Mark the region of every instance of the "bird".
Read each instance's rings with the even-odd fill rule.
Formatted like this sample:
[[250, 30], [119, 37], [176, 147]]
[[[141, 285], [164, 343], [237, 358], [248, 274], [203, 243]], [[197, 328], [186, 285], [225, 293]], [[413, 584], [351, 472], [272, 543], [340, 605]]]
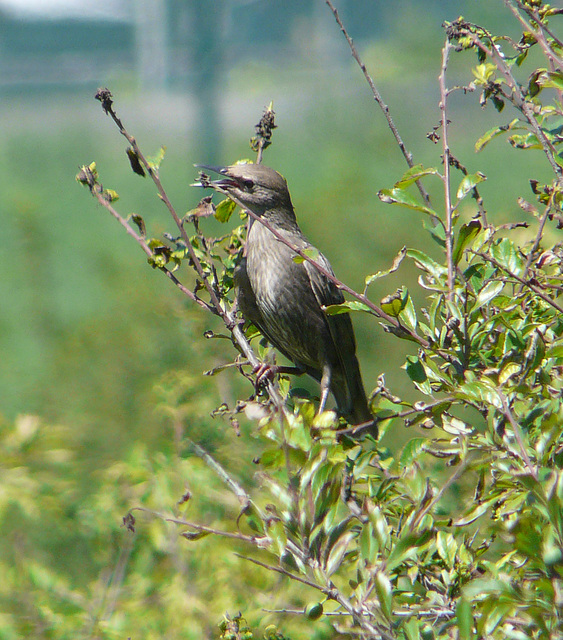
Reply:
[[[293, 364], [300, 373], [307, 373], [320, 383], [321, 393], [319, 412], [324, 410], [329, 392], [334, 396], [337, 411], [350, 425], [367, 425], [367, 431], [377, 438], [377, 426], [369, 408], [356, 353], [356, 342], [350, 313], [327, 314], [323, 308], [344, 303], [346, 299], [334, 282], [307, 260], [296, 260], [296, 251], [280, 240], [263, 224], [253, 217], [249, 217], [245, 254], [235, 270], [234, 277], [237, 305], [245, 320], [255, 325], [262, 335]], [[329, 262], [307, 239], [298, 225], [287, 182], [279, 172], [261, 164], [244, 163], [221, 167], [197, 165], [222, 176], [217, 180], [206, 180], [202, 186], [208, 186], [225, 194], [243, 209], [264, 221], [292, 246], [313, 257], [326, 273], [335, 275]]]

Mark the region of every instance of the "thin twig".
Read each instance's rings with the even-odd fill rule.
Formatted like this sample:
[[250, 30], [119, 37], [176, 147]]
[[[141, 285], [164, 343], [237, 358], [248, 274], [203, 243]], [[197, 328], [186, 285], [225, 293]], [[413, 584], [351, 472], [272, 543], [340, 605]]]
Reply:
[[450, 302], [453, 298], [454, 282], [453, 245], [453, 209], [451, 193], [451, 169], [450, 162], [451, 158], [448, 138], [448, 129], [447, 106], [448, 92], [446, 86], [446, 74], [449, 56], [450, 51], [452, 47], [447, 37], [442, 52], [442, 60], [441, 71], [439, 76], [440, 96], [441, 94], [440, 106], [442, 127], [443, 160], [444, 170], [443, 177], [445, 204], [445, 244], [447, 268], [447, 298]]
[[[94, 176], [90, 173], [87, 183], [92, 194], [97, 200], [124, 228], [128, 235], [134, 239], [143, 250], [149, 259], [154, 259], [154, 253], [148, 245], [144, 237], [137, 233], [127, 219], [122, 216], [111, 204], [103, 192], [100, 185], [95, 182]], [[191, 290], [181, 283], [173, 273], [163, 265], [159, 269], [187, 296], [195, 303], [209, 311], [216, 313], [215, 309]], [[87, 166], [83, 170], [88, 171]]]
[[541, 290], [541, 288], [515, 274], [506, 267], [501, 264], [495, 259], [488, 255], [481, 252], [472, 251], [473, 255], [477, 255], [493, 265], [521, 284], [527, 287], [533, 291], [543, 300], [558, 311], [563, 314], [563, 308]]
[[536, 237], [532, 246], [530, 249], [522, 275], [522, 279], [526, 280], [528, 273], [534, 258], [534, 255], [538, 248], [540, 244], [541, 240], [543, 236], [543, 232], [551, 211], [551, 199], [549, 203], [546, 207], [543, 215], [541, 219]]
[[518, 9], [514, 6], [510, 0], [504, 0], [504, 4], [513, 14], [521, 24], [524, 30], [529, 33], [533, 34], [540, 46], [544, 54], [551, 64], [560, 69], [563, 64], [563, 60], [559, 58], [546, 39], [544, 34], [544, 30], [556, 41], [558, 45], [563, 47], [563, 43], [554, 36], [548, 28], [537, 12], [530, 7], [526, 7], [520, 0], [515, 0], [518, 7], [532, 18], [541, 28], [536, 28], [522, 16]]
[[251, 502], [251, 498], [241, 485], [237, 481], [233, 479], [220, 463], [215, 460], [205, 449], [198, 444], [190, 440], [190, 445], [195, 454], [203, 460], [219, 477], [229, 488], [236, 496], [243, 508], [248, 506]]
[[420, 521], [440, 500], [446, 491], [455, 481], [457, 481], [466, 470], [471, 461], [467, 457], [458, 467], [456, 470], [441, 487], [437, 494], [418, 512], [411, 525], [411, 529], [414, 529]]
[[[220, 317], [253, 368], [257, 368], [260, 364], [232, 311], [223, 306], [219, 297], [209, 280], [196, 254], [181, 220], [177, 214], [165, 191], [158, 175], [141, 151], [134, 137], [130, 135], [113, 109], [113, 99], [110, 91], [106, 89], [99, 89], [95, 98], [101, 101], [104, 112], [109, 115], [117, 126], [120, 132], [128, 141], [138, 161], [147, 172], [157, 188], [159, 196], [166, 206], [179, 230], [194, 268], [207, 290], [211, 303], [207, 308]], [[285, 412], [285, 405], [273, 382], [267, 379], [266, 384], [269, 396], [280, 413]], [[184, 288], [183, 291], [194, 301], [198, 300], [194, 293]], [[167, 276], [176, 284], [178, 280], [166, 269]], [[131, 229], [137, 242], [141, 239], [146, 246], [144, 239]], [[144, 250], [151, 250], [147, 246]]]
[[508, 400], [504, 394], [498, 391], [503, 407], [503, 413], [509, 422], [513, 430], [514, 435], [520, 449], [521, 457], [533, 478], [538, 481], [538, 473], [536, 468], [534, 467], [528, 454], [524, 443], [522, 430], [516, 421], [510, 407]]
[[508, 86], [512, 90], [512, 94], [505, 94], [505, 97], [513, 103], [524, 115], [534, 133], [540, 142], [543, 150], [553, 171], [557, 177], [559, 183], [563, 182], [562, 168], [557, 163], [555, 159], [557, 152], [545, 134], [535, 117], [534, 111], [524, 96], [520, 85], [515, 78], [505, 60], [504, 56], [495, 43], [490, 35], [488, 36], [491, 44], [490, 49], [475, 33], [467, 33], [475, 46], [476, 46], [495, 62], [496, 67], [503, 77]]
[[[360, 57], [351, 37], [348, 33], [340, 18], [338, 11], [330, 0], [325, 0], [344, 36], [349, 46], [352, 55], [358, 64], [372, 92], [373, 97], [383, 112], [389, 127], [409, 167], [412, 168], [414, 165], [412, 153], [408, 151], [401, 137], [390, 113], [389, 107], [384, 101], [365, 65]], [[431, 208], [431, 201], [428, 193], [421, 182], [417, 179], [416, 183], [420, 193], [427, 206]]]
[[244, 560], [246, 560], [259, 566], [267, 570], [276, 572], [322, 592], [325, 596], [331, 597], [332, 595], [331, 589], [319, 585], [311, 581], [294, 574], [282, 567], [267, 564], [253, 558], [235, 552], [234, 555]]

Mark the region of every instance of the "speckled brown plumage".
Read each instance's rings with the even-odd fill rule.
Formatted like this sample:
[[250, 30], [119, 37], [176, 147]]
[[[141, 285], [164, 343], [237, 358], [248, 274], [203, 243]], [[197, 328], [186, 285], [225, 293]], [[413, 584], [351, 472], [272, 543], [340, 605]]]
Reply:
[[[330, 389], [335, 399], [339, 413], [354, 425], [374, 421], [368, 407], [357, 358], [354, 332], [349, 314], [327, 315], [321, 307], [345, 302], [341, 291], [313, 265], [306, 261], [296, 263], [294, 251], [279, 240], [261, 223], [250, 219], [245, 258], [234, 273], [239, 307], [244, 317], [253, 323], [274, 346], [299, 368], [321, 383], [321, 409]], [[299, 250], [313, 249], [298, 226], [285, 179], [275, 171], [262, 165], [247, 164], [215, 169], [225, 177], [209, 184], [227, 193], [240, 205], [264, 219]], [[316, 260], [326, 271], [333, 273], [328, 261], [320, 252]], [[377, 432], [373, 423], [372, 433]]]

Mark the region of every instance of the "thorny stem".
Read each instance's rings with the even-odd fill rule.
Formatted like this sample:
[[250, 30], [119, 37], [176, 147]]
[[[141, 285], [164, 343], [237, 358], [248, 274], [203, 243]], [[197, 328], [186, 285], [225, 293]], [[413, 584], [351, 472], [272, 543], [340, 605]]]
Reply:
[[447, 37], [442, 52], [442, 64], [439, 79], [440, 93], [441, 97], [440, 104], [442, 127], [443, 161], [444, 167], [443, 181], [444, 185], [445, 207], [445, 242], [447, 269], [447, 290], [448, 288], [447, 298], [451, 301], [453, 296], [454, 282], [453, 247], [453, 208], [451, 194], [451, 167], [450, 165], [451, 157], [448, 138], [448, 129], [447, 106], [448, 93], [446, 85], [446, 74], [449, 56], [450, 51], [452, 47]]
[[[389, 107], [384, 101], [365, 65], [360, 57], [356, 48], [342, 21], [336, 8], [330, 0], [325, 0], [344, 36], [349, 46], [352, 55], [359, 66], [371, 90], [373, 97], [383, 112], [389, 127], [410, 169], [414, 166], [412, 153], [408, 151], [402, 139], [390, 113]], [[427, 206], [431, 207], [430, 197], [428, 193], [421, 182], [417, 181], [416, 183], [420, 193]]]

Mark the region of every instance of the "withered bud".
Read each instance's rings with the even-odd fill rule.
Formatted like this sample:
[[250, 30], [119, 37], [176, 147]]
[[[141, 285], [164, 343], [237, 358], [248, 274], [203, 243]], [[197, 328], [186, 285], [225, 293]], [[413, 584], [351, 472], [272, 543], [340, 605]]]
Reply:
[[95, 98], [101, 102], [103, 110], [107, 114], [112, 111], [112, 107], [113, 101], [111, 92], [106, 88], [99, 88], [95, 94]]

